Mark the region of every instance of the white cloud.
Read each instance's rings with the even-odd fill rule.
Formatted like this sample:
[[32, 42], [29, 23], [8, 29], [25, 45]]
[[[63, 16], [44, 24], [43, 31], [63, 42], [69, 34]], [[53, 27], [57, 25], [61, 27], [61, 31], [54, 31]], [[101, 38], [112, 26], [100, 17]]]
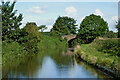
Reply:
[[47, 32], [49, 31], [54, 27], [52, 25], [47, 25], [47, 29], [43, 32]]
[[27, 10], [30, 12], [35, 13], [43, 13], [44, 11], [44, 10], [40, 8], [42, 7], [37, 6], [35, 6]]
[[116, 30], [115, 25], [118, 23], [116, 23], [118, 20], [118, 16], [113, 16], [113, 18], [112, 16], [110, 20], [108, 20], [109, 31], [110, 30], [111, 30], [115, 32], [117, 32], [117, 28]]
[[77, 16], [77, 9], [75, 7], [71, 6], [69, 8], [68, 6], [65, 10], [66, 14], [66, 16], [75, 17]]
[[96, 15], [100, 15], [102, 18], [104, 15], [100, 9], [96, 9], [94, 14]]
[[118, 20], [118, 16], [114, 16], [110, 19], [116, 21]]

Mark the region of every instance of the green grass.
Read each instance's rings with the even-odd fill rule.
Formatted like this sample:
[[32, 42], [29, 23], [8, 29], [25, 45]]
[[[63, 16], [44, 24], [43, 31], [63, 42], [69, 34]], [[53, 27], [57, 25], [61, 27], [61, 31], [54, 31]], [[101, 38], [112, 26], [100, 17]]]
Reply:
[[76, 56], [80, 56], [83, 60], [87, 61], [87, 63], [95, 65], [97, 65], [97, 64], [108, 68], [114, 71], [118, 72], [120, 68], [119, 61], [119, 57], [115, 55], [113, 57], [112, 55], [108, 53], [104, 53], [104, 52], [98, 50], [98, 47], [100, 48], [102, 44], [100, 45], [101, 44], [98, 45], [97, 42], [93, 42], [89, 44], [82, 44], [81, 46], [77, 46], [75, 49], [75, 54]]
[[39, 44], [38, 42], [38, 46], [39, 50], [45, 50], [49, 48], [50, 49], [57, 48], [55, 49], [60, 48], [62, 47], [63, 48], [67, 47], [67, 42], [64, 40], [60, 38], [56, 38], [49, 36], [43, 35], [42, 39], [41, 40]]

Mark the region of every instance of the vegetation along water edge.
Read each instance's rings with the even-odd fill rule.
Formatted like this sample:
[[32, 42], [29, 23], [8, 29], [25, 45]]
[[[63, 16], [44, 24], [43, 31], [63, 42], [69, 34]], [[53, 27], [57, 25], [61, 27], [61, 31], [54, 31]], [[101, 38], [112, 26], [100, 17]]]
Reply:
[[85, 61], [87, 64], [91, 64], [91, 65], [95, 66], [105, 72], [106, 72], [111, 75], [115, 77], [120, 77], [120, 68], [119, 59], [120, 61], [119, 54], [120, 54], [118, 50], [119, 49], [119, 45], [118, 43], [119, 39], [102, 39], [96, 38], [92, 43], [79, 45], [76, 46], [74, 51], [75, 53], [74, 57], [75, 55], [75, 57], [80, 59], [81, 60]]

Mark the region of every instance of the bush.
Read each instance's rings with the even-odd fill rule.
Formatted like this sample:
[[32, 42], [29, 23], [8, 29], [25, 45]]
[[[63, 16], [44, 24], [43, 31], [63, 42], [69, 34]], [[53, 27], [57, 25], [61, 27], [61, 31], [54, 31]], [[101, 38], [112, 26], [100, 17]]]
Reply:
[[51, 31], [50, 34], [51, 36], [59, 38], [57, 37], [61, 37], [61, 33], [58, 31]]
[[117, 38], [117, 33], [112, 32], [114, 31], [110, 31], [106, 33], [103, 37], [108, 38]]
[[[112, 54], [110, 55], [115, 55], [120, 56], [119, 49], [120, 51], [119, 40], [117, 39], [113, 39], [103, 40], [95, 39], [93, 43], [92, 41], [92, 45], [96, 48], [97, 48], [97, 50], [102, 52]], [[98, 47], [98, 45], [99, 45], [99, 46]]]
[[20, 45], [18, 45], [20, 44], [16, 42], [8, 43], [4, 41], [2, 44], [2, 57], [3, 61], [2, 59], [3, 63], [10, 62], [14, 61], [14, 60], [19, 58], [23, 56], [22, 55], [26, 54], [27, 52], [22, 48], [25, 48]]
[[67, 41], [67, 38], [65, 36], [64, 40]]
[[81, 44], [85, 43], [85, 41], [79, 38], [75, 38], [77, 39], [74, 39], [70, 41], [69, 42], [69, 43], [72, 47], [78, 45], [76, 44]]

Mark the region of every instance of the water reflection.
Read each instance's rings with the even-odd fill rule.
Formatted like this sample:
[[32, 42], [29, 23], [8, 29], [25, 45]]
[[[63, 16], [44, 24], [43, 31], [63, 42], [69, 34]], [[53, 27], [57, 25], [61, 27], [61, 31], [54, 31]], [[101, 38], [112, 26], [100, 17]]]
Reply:
[[3, 66], [3, 77], [8, 78], [99, 78], [97, 79], [102, 78], [108, 78], [108, 76], [103, 74], [103, 73], [97, 70], [89, 65], [85, 64], [84, 62], [80, 61], [77, 59], [76, 59], [72, 56], [73, 54], [73, 52], [69, 50], [65, 51], [61, 50], [62, 49], [58, 49], [56, 50], [48, 50], [39, 52], [37, 55], [33, 56], [26, 56], [24, 60], [18, 65], [14, 64], [14, 63], [11, 65]]

